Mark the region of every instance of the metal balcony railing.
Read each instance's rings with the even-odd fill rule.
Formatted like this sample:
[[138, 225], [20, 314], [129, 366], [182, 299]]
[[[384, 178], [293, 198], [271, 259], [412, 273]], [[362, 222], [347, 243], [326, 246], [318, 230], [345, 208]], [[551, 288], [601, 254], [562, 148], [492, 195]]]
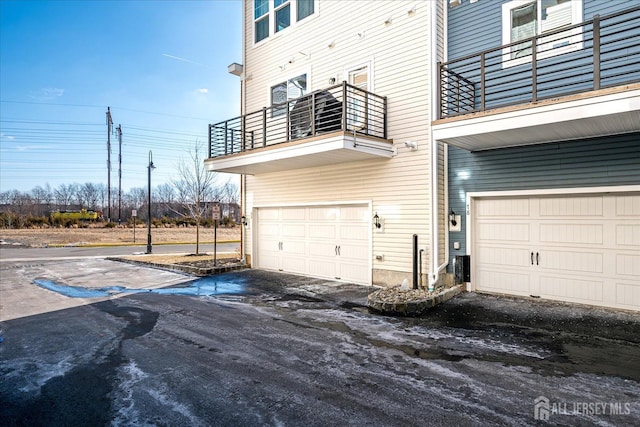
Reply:
[[439, 64], [438, 115], [440, 119], [525, 103], [627, 84], [640, 82], [640, 7], [634, 7], [621, 12], [594, 18], [579, 24], [562, 28], [510, 44], [504, 45]]
[[278, 105], [273, 105], [254, 112], [218, 123], [209, 125], [209, 158], [213, 158], [237, 153], [339, 131], [350, 132], [387, 139], [387, 99], [343, 82], [344, 83], [314, 92]]

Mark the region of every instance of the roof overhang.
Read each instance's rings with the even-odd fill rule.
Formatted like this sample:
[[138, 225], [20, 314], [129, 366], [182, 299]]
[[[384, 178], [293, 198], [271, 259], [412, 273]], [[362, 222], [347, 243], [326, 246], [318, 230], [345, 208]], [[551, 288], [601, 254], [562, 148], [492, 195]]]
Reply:
[[617, 88], [598, 91], [488, 111], [432, 122], [434, 139], [465, 150], [474, 151], [587, 138], [635, 132], [640, 132], [640, 83]]
[[254, 149], [239, 153], [207, 159], [205, 165], [208, 171], [253, 175], [336, 164], [363, 160], [391, 158], [394, 154], [393, 141], [351, 133], [338, 132], [305, 139], [269, 146]]

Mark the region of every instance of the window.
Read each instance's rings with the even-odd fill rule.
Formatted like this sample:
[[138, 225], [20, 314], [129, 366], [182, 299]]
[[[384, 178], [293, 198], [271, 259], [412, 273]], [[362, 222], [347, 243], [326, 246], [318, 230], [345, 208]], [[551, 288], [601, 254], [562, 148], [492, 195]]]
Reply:
[[[503, 44], [510, 44], [536, 36], [540, 36], [582, 22], [582, 0], [515, 0], [502, 5]], [[580, 28], [539, 38], [536, 49], [538, 56], [542, 58], [581, 48]], [[517, 65], [529, 61], [533, 47], [531, 41], [525, 41], [504, 49], [505, 66]]]
[[255, 36], [255, 41], [256, 43], [268, 37], [269, 35], [269, 0], [254, 0], [254, 4]]
[[276, 117], [286, 113], [287, 103], [289, 100], [301, 97], [307, 93], [307, 78], [306, 74], [302, 74], [286, 81], [275, 85], [271, 87], [270, 91], [272, 110], [272, 117]]
[[318, 0], [254, 0], [254, 43], [260, 42], [275, 34], [316, 13]]
[[274, 33], [282, 30], [290, 25], [290, 16], [291, 14], [290, 9], [290, 4], [288, 0], [274, 0], [275, 14], [275, 26]]
[[314, 0], [297, 0], [297, 22], [313, 14], [314, 12]]

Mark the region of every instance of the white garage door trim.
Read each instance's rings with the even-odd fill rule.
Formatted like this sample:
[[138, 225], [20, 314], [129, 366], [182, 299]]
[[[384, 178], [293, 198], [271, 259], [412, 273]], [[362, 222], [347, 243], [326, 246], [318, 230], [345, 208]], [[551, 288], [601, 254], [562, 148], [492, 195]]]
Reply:
[[[372, 210], [370, 201], [327, 201], [310, 203], [254, 206], [253, 215], [255, 222], [252, 239], [254, 243], [253, 251], [255, 267], [348, 282], [370, 285], [372, 281]], [[334, 221], [323, 218], [310, 218], [312, 216], [335, 208], [339, 214]], [[265, 218], [265, 214], [279, 215], [270, 220]], [[347, 218], [344, 214], [356, 214], [357, 218]], [[287, 214], [288, 220], [281, 217]], [[289, 234], [285, 239], [284, 234]]]
[[[496, 290], [490, 290], [491, 286], [484, 284], [479, 284], [477, 281], [479, 274], [478, 268], [481, 263], [481, 254], [474, 254], [479, 243], [473, 240], [476, 232], [481, 232], [481, 229], [476, 230], [478, 224], [477, 211], [477, 202], [486, 199], [499, 199], [510, 200], [518, 198], [524, 200], [541, 200], [554, 197], [566, 200], [565, 197], [558, 196], [593, 197], [600, 195], [604, 195], [611, 200], [616, 196], [640, 192], [640, 186], [635, 185], [633, 186], [601, 187], [556, 189], [523, 191], [485, 192], [476, 192], [467, 194], [467, 248], [472, 260], [472, 281], [470, 285], [470, 290], [475, 290], [491, 292], [501, 292]], [[629, 268], [617, 266], [615, 274], [616, 278], [610, 280], [610, 283], [616, 283], [617, 300], [608, 294], [598, 303], [598, 294], [590, 301], [588, 297], [584, 300], [577, 299], [572, 296], [569, 291], [556, 292], [555, 294], [546, 292], [544, 286], [540, 289], [533, 285], [544, 282], [535, 280], [535, 274], [544, 275], [547, 281], [551, 280], [549, 272], [541, 272], [545, 269], [541, 266], [538, 272], [534, 267], [525, 279], [523, 274], [523, 287], [527, 280], [531, 280], [533, 293], [541, 294], [541, 296], [546, 298], [574, 302], [579, 302], [588, 304], [627, 309], [640, 310], [639, 298], [638, 293], [640, 290], [634, 286], [635, 277], [631, 277], [630, 281], [625, 281], [622, 275], [631, 273], [620, 273], [621, 269]], [[618, 263], [621, 262], [619, 258], [628, 258], [628, 264], [631, 265], [631, 257], [635, 262], [637, 261], [634, 250], [636, 243], [629, 247], [627, 243], [622, 244], [624, 245], [617, 244], [616, 248], [622, 246], [622, 253], [616, 258]], [[609, 223], [609, 226], [616, 224], [620, 221], [626, 222], [628, 227], [628, 222], [626, 218], [616, 220], [614, 215], [613, 220], [602, 219], [602, 225]], [[509, 293], [517, 295], [525, 295], [527, 290], [514, 288], [512, 291], [506, 291], [501, 293]], [[607, 256], [615, 255], [615, 249], [605, 249], [603, 245], [602, 253]], [[567, 280], [561, 280], [558, 282], [567, 287], [571, 286], [570, 278]], [[514, 268], [514, 273], [519, 274], [526, 269], [523, 264], [522, 269]], [[594, 280], [594, 293], [599, 291]], [[544, 228], [553, 227], [549, 223], [545, 223]], [[503, 256], [509, 256], [509, 250], [505, 250]], [[633, 276], [637, 275], [636, 267], [633, 267]], [[580, 281], [580, 286], [585, 286], [586, 281]], [[572, 221], [566, 222], [565, 220], [565, 224], [571, 225]], [[496, 250], [492, 255], [496, 255], [500, 250]], [[529, 256], [528, 247], [525, 255]], [[547, 262], [552, 257], [547, 255]], [[637, 233], [636, 227], [634, 225], [634, 233]], [[558, 263], [557, 256], [553, 260]], [[612, 233], [612, 227], [607, 233]], [[548, 252], [550, 248], [548, 247], [544, 249]], [[635, 221], [635, 214], [631, 219]], [[521, 249], [516, 247], [513, 251]], [[505, 269], [506, 275], [509, 269]], [[582, 292], [586, 288], [580, 288]], [[560, 227], [566, 231], [564, 226]], [[481, 268], [487, 267], [484, 264]], [[538, 252], [534, 248], [533, 252]], [[484, 253], [485, 258], [488, 253]], [[614, 241], [611, 236], [610, 240]], [[629, 300], [633, 297], [633, 301]]]

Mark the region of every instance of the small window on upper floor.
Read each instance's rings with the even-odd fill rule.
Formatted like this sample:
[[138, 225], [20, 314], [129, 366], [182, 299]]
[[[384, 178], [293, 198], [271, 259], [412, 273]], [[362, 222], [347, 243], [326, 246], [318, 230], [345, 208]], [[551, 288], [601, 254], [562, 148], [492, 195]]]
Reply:
[[313, 14], [315, 9], [315, 0], [297, 0], [297, 22]]
[[255, 40], [256, 43], [268, 37], [269, 35], [269, 0], [254, 0], [254, 18], [255, 22], [254, 26]]
[[254, 43], [258, 43], [304, 19], [316, 13], [318, 0], [254, 0]]
[[[541, 36], [553, 32], [547, 37], [538, 37], [536, 52], [538, 57], [542, 58], [580, 49], [582, 41], [579, 28], [556, 32], [565, 27], [569, 27], [582, 21], [582, 0], [515, 0], [502, 5], [502, 22], [503, 44], [515, 44], [503, 50], [503, 66], [511, 66], [528, 62], [531, 58], [533, 46], [530, 37]], [[522, 43], [516, 43], [521, 39]]]

